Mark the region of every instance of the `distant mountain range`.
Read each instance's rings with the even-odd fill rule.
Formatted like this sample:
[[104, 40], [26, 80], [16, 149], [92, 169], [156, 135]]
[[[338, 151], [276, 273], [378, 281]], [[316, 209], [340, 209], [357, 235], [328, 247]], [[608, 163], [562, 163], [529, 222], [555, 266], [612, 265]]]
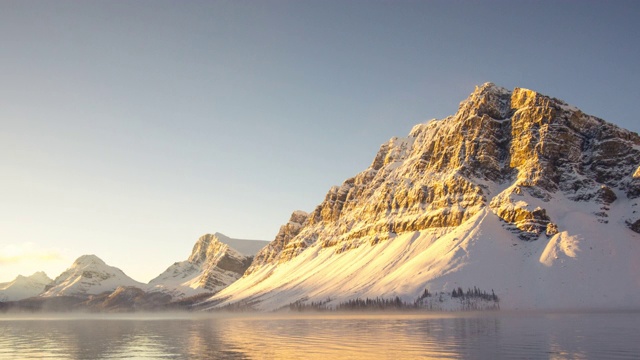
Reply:
[[20, 275], [10, 282], [6, 283], [0, 283], [0, 302], [9, 301], [13, 301], [39, 295], [44, 291], [45, 287], [53, 281], [43, 272], [37, 272], [32, 275], [27, 277]]
[[220, 233], [203, 235], [196, 243], [189, 259], [172, 265], [164, 272], [146, 284], [135, 281], [126, 275], [122, 270], [108, 265], [95, 255], [85, 255], [80, 257], [65, 271], [53, 280], [41, 272], [28, 277], [19, 276], [12, 282], [0, 285], [0, 302], [16, 302], [5, 306], [24, 310], [41, 309], [67, 310], [72, 309], [126, 311], [138, 309], [154, 310], [180, 307], [181, 302], [192, 303], [187, 298], [197, 299], [197, 294], [212, 294], [240, 278], [250, 264], [255, 254], [269, 242], [264, 241], [232, 239]]
[[[329, 190], [323, 202], [310, 213], [296, 211], [271, 242], [235, 240], [219, 234], [201, 236], [188, 259], [174, 264], [148, 284], [138, 283], [91, 255], [80, 257], [73, 266], [50, 283], [44, 274], [0, 285], [0, 299], [6, 302], [1, 306], [32, 309], [55, 297], [69, 297], [66, 303], [47, 307], [57, 309], [80, 307], [109, 311], [190, 306], [196, 309], [242, 309], [269, 310], [409, 308], [438, 310], [491, 309], [640, 308], [640, 135], [588, 115], [558, 99], [520, 88], [511, 91], [489, 83], [480, 86], [462, 103], [455, 115], [414, 126], [406, 138], [394, 138], [382, 145], [369, 168]], [[32, 298], [11, 303], [22, 296]]]

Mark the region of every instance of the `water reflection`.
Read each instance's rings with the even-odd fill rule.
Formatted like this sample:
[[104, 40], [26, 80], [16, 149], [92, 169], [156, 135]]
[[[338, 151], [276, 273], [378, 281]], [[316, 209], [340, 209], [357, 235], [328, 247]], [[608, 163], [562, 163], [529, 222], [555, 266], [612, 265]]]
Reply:
[[[424, 357], [460, 358], [459, 346], [451, 341], [451, 335], [465, 330], [452, 330], [449, 326], [449, 319], [436, 318], [420, 321], [410, 318], [368, 318], [352, 317], [345, 318], [318, 319], [314, 318], [290, 319], [286, 318], [267, 321], [256, 321], [252, 319], [237, 321], [228, 324], [229, 334], [225, 340], [237, 344], [250, 358], [285, 358], [289, 359], [312, 358], [322, 359], [339, 357], [356, 359], [387, 358], [391, 359]], [[269, 334], [268, 338], [262, 335]]]
[[640, 314], [526, 314], [485, 313], [475, 314], [325, 316], [249, 316], [165, 317], [100, 317], [40, 319], [0, 318], [0, 359], [40, 358], [91, 359], [159, 358], [170, 359], [314, 359], [429, 358], [450, 359], [523, 358], [562, 359], [603, 358], [632, 359], [640, 352], [640, 346], [635, 338], [640, 331]]

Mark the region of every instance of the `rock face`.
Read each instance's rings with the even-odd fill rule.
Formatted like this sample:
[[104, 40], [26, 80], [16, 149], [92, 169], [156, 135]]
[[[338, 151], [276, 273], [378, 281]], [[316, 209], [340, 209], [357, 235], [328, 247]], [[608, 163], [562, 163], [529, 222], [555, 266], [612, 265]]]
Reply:
[[[164, 272], [157, 277], [151, 280], [147, 289], [152, 292], [162, 292], [168, 294], [177, 299], [208, 292], [217, 292], [242, 276], [251, 263], [254, 254], [269, 243], [265, 241], [253, 240], [242, 240], [232, 239], [220, 233], [202, 235], [195, 244], [188, 260], [174, 263]], [[235, 246], [239, 251], [230, 246]]]
[[[573, 210], [585, 212], [588, 218], [603, 226], [612, 222], [627, 238], [640, 231], [640, 213], [636, 213], [640, 191], [640, 136], [584, 113], [560, 100], [518, 87], [512, 91], [488, 83], [478, 87], [460, 106], [456, 115], [414, 126], [407, 138], [394, 138], [381, 146], [371, 165], [361, 173], [330, 189], [322, 203], [310, 214], [295, 213], [270, 245], [259, 253], [245, 277], [215, 298], [230, 297], [225, 303], [250, 299], [261, 299], [269, 290], [256, 285], [277, 274], [284, 265], [306, 257], [315, 258], [321, 253], [346, 254], [357, 249], [369, 249], [411, 234], [447, 234], [481, 216], [500, 219], [501, 227], [521, 242], [547, 242], [564, 236], [580, 234], [580, 229], [571, 227], [565, 214]], [[312, 286], [300, 279], [309, 278], [309, 274], [296, 273], [282, 278], [283, 286]], [[333, 292], [326, 290], [326, 294], [344, 296], [343, 290]], [[407, 257], [390, 261], [408, 262]], [[337, 272], [338, 282], [346, 279]], [[428, 286], [427, 278], [421, 286]]]
[[281, 226], [279, 231], [274, 240], [271, 242], [256, 255], [251, 265], [245, 273], [250, 274], [255, 269], [272, 262], [280, 255], [284, 247], [296, 236], [297, 236], [308, 218], [309, 214], [303, 211], [299, 210], [294, 212], [293, 212], [288, 223]]
[[0, 284], [0, 302], [7, 301], [14, 301], [36, 296], [43, 292], [46, 286], [52, 282], [53, 280], [48, 277], [44, 272], [37, 272], [32, 275], [27, 277], [20, 275], [11, 282]]
[[458, 226], [488, 205], [500, 217], [518, 231], [521, 238], [532, 240], [545, 233], [549, 224], [554, 222], [546, 215], [544, 207], [532, 208], [517, 200], [524, 192], [545, 202], [555, 193], [560, 192], [575, 201], [599, 200], [605, 206], [615, 200], [614, 187], [630, 198], [638, 197], [640, 150], [640, 136], [585, 114], [561, 101], [529, 90], [517, 88], [512, 92], [489, 83], [480, 87], [466, 100], [462, 102], [456, 115], [415, 126], [407, 138], [394, 138], [382, 146], [368, 169], [330, 190], [325, 199], [309, 216], [305, 227], [286, 239], [278, 234], [278, 245], [270, 249], [266, 262], [287, 261], [316, 241], [339, 252], [359, 246], [363, 243], [383, 241], [401, 233], [425, 229]]
[[132, 279], [119, 269], [108, 265], [95, 255], [83, 255], [76, 260], [70, 268], [65, 271], [46, 287], [44, 292], [39, 296], [43, 297], [66, 296], [76, 296], [81, 297], [115, 291], [118, 286], [128, 286], [143, 287], [143, 284]]

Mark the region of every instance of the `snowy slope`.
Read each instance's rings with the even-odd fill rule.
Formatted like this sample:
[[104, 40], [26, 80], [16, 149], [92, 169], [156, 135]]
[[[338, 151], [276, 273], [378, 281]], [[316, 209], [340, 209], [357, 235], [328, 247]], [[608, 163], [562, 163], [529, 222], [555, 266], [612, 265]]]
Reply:
[[0, 301], [14, 301], [31, 297], [36, 296], [44, 291], [46, 285], [47, 285], [53, 281], [43, 272], [37, 272], [32, 275], [27, 277], [20, 275], [17, 278], [10, 282], [0, 284]]
[[249, 266], [253, 257], [257, 252], [269, 243], [265, 241], [233, 239], [219, 233], [203, 235], [195, 244], [191, 255], [188, 260], [175, 263], [157, 277], [151, 280], [146, 288], [150, 292], [164, 292], [178, 299], [208, 292], [216, 292], [237, 280]]
[[353, 298], [398, 297], [411, 303], [427, 289], [432, 293], [477, 287], [488, 292], [495, 290], [503, 309], [613, 308], [640, 307], [640, 215], [637, 211], [640, 194], [640, 136], [582, 112], [560, 100], [525, 89], [506, 90], [489, 83], [477, 88], [453, 116], [415, 126], [407, 138], [395, 138], [383, 145], [369, 168], [340, 185], [330, 189], [324, 201], [310, 214], [282, 229], [276, 240], [256, 255], [256, 261], [242, 278], [205, 302], [213, 306], [248, 304], [258, 309], [273, 310], [295, 302], [309, 303], [330, 300], [329, 307]]
[[120, 286], [133, 286], [141, 288], [146, 285], [136, 281], [127, 276], [123, 271], [115, 267], [110, 266], [105, 263], [95, 255], [83, 255], [76, 260], [73, 265], [55, 279], [40, 296], [44, 297], [61, 296], [81, 296], [98, 294], [113, 291]]
[[551, 237], [525, 243], [503, 227], [504, 223], [490, 210], [485, 209], [460, 226], [452, 229], [429, 230], [402, 234], [392, 240], [375, 245], [367, 244], [351, 251], [338, 254], [317, 244], [289, 262], [264, 267], [226, 288], [218, 297], [233, 296], [225, 303], [258, 300], [257, 309], [272, 310], [302, 299], [317, 302], [332, 298], [331, 306], [349, 299], [399, 296], [407, 302], [412, 302], [427, 288], [431, 293], [450, 292], [458, 287], [492, 290], [501, 297], [501, 309], [617, 308], [638, 307], [640, 299], [640, 236], [614, 224], [603, 226], [592, 216], [579, 209], [573, 209], [564, 217], [563, 226], [578, 225], [584, 233], [561, 232]]

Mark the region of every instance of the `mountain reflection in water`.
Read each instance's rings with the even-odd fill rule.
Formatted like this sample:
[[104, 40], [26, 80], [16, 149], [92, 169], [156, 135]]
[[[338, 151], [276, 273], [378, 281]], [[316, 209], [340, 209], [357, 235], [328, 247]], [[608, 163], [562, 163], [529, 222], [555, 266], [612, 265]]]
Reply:
[[153, 314], [143, 315], [83, 315], [76, 317], [58, 315], [26, 317], [3, 315], [0, 319], [0, 359], [44, 358], [89, 359], [159, 358], [170, 359], [321, 359], [336, 358], [351, 359], [464, 358], [477, 359], [500, 358], [534, 358], [571, 359], [590, 358], [631, 359], [640, 354], [640, 345], [636, 338], [640, 331], [640, 313], [535, 313], [521, 314], [498, 312], [494, 313], [406, 314], [363, 314], [261, 315], [183, 314], [174, 316]]

